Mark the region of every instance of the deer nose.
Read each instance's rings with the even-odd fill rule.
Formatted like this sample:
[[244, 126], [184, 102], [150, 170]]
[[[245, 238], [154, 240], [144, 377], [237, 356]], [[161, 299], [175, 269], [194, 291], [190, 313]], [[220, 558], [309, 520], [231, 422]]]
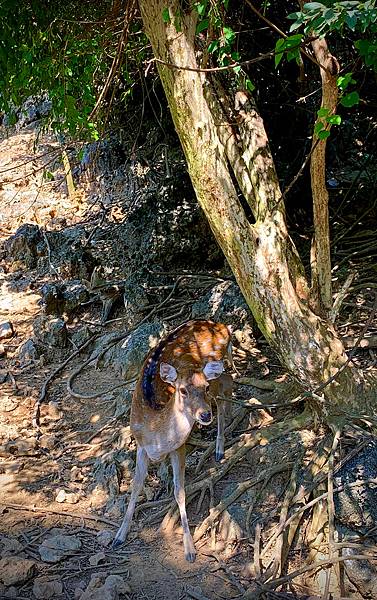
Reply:
[[204, 412], [200, 413], [200, 421], [203, 423], [210, 423], [212, 420], [212, 415], [211, 411], [207, 411], [209, 412]]

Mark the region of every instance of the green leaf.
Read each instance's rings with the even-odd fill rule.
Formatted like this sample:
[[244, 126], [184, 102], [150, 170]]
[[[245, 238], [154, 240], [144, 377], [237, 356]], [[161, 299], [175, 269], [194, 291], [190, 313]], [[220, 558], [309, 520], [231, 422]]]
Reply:
[[162, 11], [162, 18], [164, 23], [167, 24], [171, 22], [171, 20], [168, 7], [164, 7]]
[[224, 26], [223, 29], [223, 34], [226, 40], [230, 43], [232, 43], [234, 40], [236, 36], [236, 35], [232, 29], [230, 27]]
[[219, 40], [213, 40], [208, 46], [208, 52], [211, 53], [215, 52], [219, 47]]
[[318, 135], [325, 127], [323, 122], [322, 121], [318, 121], [320, 122], [315, 123], [314, 129], [314, 133]]
[[337, 80], [337, 85], [343, 92], [348, 86], [348, 85], [356, 83], [352, 76], [352, 73], [348, 72], [350, 73], [347, 73], [343, 76], [339, 76]]
[[340, 103], [345, 107], [349, 108], [359, 103], [360, 97], [357, 91], [350, 92], [352, 93], [347, 94], [341, 98]]
[[340, 125], [341, 123], [341, 119], [340, 115], [332, 115], [328, 117], [327, 120], [328, 123], [334, 125]]
[[330, 112], [328, 108], [324, 107], [321, 107], [317, 112], [317, 116], [320, 117], [326, 117], [328, 116]]
[[316, 2], [310, 2], [304, 4], [304, 8], [307, 12], [308, 11], [322, 10], [326, 8], [322, 3]]
[[278, 66], [281, 61], [283, 57], [283, 53], [282, 50], [284, 50], [285, 46], [285, 39], [281, 38], [277, 40], [275, 47], [275, 68]]
[[208, 0], [203, 0], [197, 4], [196, 7], [199, 16], [203, 16], [205, 14], [208, 2]]
[[330, 135], [330, 131], [328, 130], [323, 130], [319, 132], [318, 133], [318, 138], [321, 140], [323, 140], [329, 137]]
[[245, 82], [246, 89], [250, 92], [253, 92], [255, 90], [255, 86], [249, 78], [247, 78]]
[[207, 29], [209, 24], [209, 20], [207, 19], [205, 19], [198, 23], [198, 24], [196, 28], [196, 34], [198, 34]]

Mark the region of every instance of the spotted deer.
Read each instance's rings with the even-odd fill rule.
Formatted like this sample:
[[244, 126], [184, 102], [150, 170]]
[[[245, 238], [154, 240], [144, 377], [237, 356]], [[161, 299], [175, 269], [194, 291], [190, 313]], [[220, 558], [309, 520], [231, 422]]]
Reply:
[[147, 474], [149, 461], [159, 462], [169, 455], [173, 470], [174, 492], [180, 513], [183, 532], [184, 553], [187, 561], [192, 562], [197, 558], [194, 543], [190, 533], [186, 511], [184, 482], [185, 476], [185, 443], [195, 423], [208, 426], [212, 421], [211, 399], [215, 399], [217, 404], [218, 423], [215, 458], [218, 462], [224, 456], [224, 416], [225, 408], [223, 398], [230, 397], [232, 392], [232, 377], [224, 373], [224, 360], [227, 356], [231, 363], [231, 351], [230, 330], [224, 324], [203, 320], [198, 320], [185, 323], [173, 331], [148, 354], [141, 371], [132, 399], [130, 429], [137, 443], [136, 466], [130, 500], [125, 516], [113, 542], [114, 549], [125, 541], [130, 527], [137, 499]]

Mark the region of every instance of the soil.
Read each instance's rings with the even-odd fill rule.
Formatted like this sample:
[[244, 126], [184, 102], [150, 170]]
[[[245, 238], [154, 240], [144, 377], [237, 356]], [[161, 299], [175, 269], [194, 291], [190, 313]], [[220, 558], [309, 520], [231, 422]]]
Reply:
[[[94, 573], [121, 574], [130, 587], [129, 598], [151, 600], [195, 598], [201, 599], [238, 598], [249, 588], [255, 573], [255, 526], [262, 523], [262, 539], [268, 539], [278, 524], [278, 507], [287, 490], [290, 475], [283, 465], [298, 463], [298, 457], [309, 454], [325, 437], [323, 431], [285, 435], [266, 445], [262, 442], [251, 449], [206, 491], [197, 511], [198, 495], [188, 504], [188, 516], [192, 531], [208, 517], [210, 506], [223, 501], [246, 479], [267, 475], [233, 502], [226, 517], [196, 544], [198, 552], [196, 563], [190, 564], [184, 561], [181, 528], [175, 525], [172, 532], [160, 528], [163, 516], [159, 511], [172, 499], [171, 478], [160, 465], [151, 467], [140, 503], [156, 503], [153, 507], [144, 506], [136, 513], [130, 536], [123, 547], [116, 551], [101, 543], [99, 533], [109, 530], [114, 534], [122, 516], [132, 478], [135, 446], [128, 429], [129, 396], [123, 389], [103, 394], [99, 392], [123, 381], [116, 369], [90, 368], [81, 373], [75, 385], [86, 393], [99, 393], [98, 397], [90, 400], [74, 398], [66, 390], [67, 377], [88, 357], [85, 353], [78, 354], [52, 379], [41, 407], [40, 432], [32, 425], [34, 406], [48, 377], [76, 350], [74, 342], [67, 348], [47, 348], [39, 355], [22, 362], [19, 351], [24, 342], [35, 336], [36, 318], [45, 315], [40, 296], [43, 284], [64, 281], [67, 273], [56, 262], [52, 248], [35, 267], [29, 268], [4, 261], [1, 271], [0, 323], [11, 321], [14, 335], [3, 340], [4, 354], [0, 361], [0, 515], [0, 555], [35, 560], [36, 571], [25, 580], [9, 587], [0, 584], [0, 597], [34, 598], [33, 585], [37, 577], [57, 579], [63, 584], [62, 598], [79, 598]], [[102, 227], [104, 220], [93, 183], [82, 180], [71, 198], [67, 193], [59, 146], [49, 135], [38, 135], [32, 126], [3, 135], [0, 143], [1, 239], [4, 243], [25, 223], [35, 224], [46, 234], [82, 228], [86, 233]], [[283, 383], [288, 378], [270, 350], [256, 331], [252, 347], [235, 343], [235, 363], [242, 375]], [[222, 465], [216, 465], [212, 454], [198, 472], [204, 484], [215, 468], [219, 472], [241, 440], [272, 418], [280, 421], [291, 412], [282, 408], [275, 410], [245, 411], [228, 440], [228, 450]], [[106, 325], [100, 325], [102, 305], [97, 299], [65, 318], [69, 339], [86, 324], [92, 333], [121, 332], [127, 321], [124, 306], [118, 306]], [[49, 563], [41, 559], [38, 547], [57, 530], [82, 541], [80, 548], [58, 562]], [[196, 468], [215, 433], [214, 427], [210, 430], [194, 429], [187, 459], [187, 485], [198, 479]], [[208, 284], [194, 288], [187, 279], [184, 305], [167, 304], [160, 318], [169, 317], [166, 324], [171, 327], [190, 316], [186, 303], [199, 298]], [[236, 385], [234, 400], [240, 403], [269, 397], [269, 393], [248, 385]], [[107, 266], [112, 278], [118, 273], [110, 259], [119, 255], [119, 241], [109, 238], [102, 267]], [[354, 322], [359, 324], [368, 312], [373, 298], [365, 297], [351, 309]], [[290, 559], [289, 570], [299, 566], [306, 553], [305, 545], [298, 543]], [[108, 227], [119, 221], [120, 205], [114, 200], [105, 215]], [[375, 356], [371, 350], [367, 358], [362, 351], [354, 360], [375, 369]], [[343, 331], [351, 336], [359, 331], [353, 327], [346, 310], [343, 316]], [[155, 292], [154, 300], [157, 305], [168, 293], [163, 281]], [[270, 478], [268, 468], [282, 464], [281, 472]], [[234, 403], [231, 424], [242, 409]], [[220, 276], [212, 270], [207, 277]], [[154, 302], [149, 288], [149, 305]], [[279, 598], [294, 597], [287, 592]]]

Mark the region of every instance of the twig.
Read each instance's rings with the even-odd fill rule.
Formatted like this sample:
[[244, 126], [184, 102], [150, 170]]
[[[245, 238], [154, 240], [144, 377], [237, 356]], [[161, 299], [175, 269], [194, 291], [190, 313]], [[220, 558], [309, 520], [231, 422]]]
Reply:
[[36, 512], [48, 514], [55, 514], [63, 516], [81, 519], [87, 520], [91, 520], [96, 522], [100, 522], [116, 527], [118, 527], [119, 524], [112, 521], [103, 517], [81, 513], [75, 513], [66, 511], [62, 511], [51, 509], [26, 505], [11, 503], [1, 504], [2, 507], [6, 509], [10, 508], [16, 510], [22, 510], [30, 512]]
[[[341, 431], [339, 428], [335, 433], [331, 450], [328, 462], [328, 498], [327, 502], [328, 506], [328, 523], [329, 531], [328, 535], [329, 539], [329, 560], [336, 556], [335, 541], [335, 516], [334, 493], [334, 483], [333, 479], [334, 473], [334, 460], [335, 454], [341, 435]], [[324, 600], [328, 599], [330, 580], [330, 573], [326, 582], [326, 587], [324, 596]], [[337, 563], [336, 574], [339, 587], [341, 584], [341, 577], [339, 563]]]
[[337, 294], [332, 307], [330, 311], [329, 318], [332, 323], [334, 323], [337, 317], [342, 304], [345, 298], [349, 292], [349, 289], [355, 276], [356, 272], [351, 272], [346, 279], [346, 280]]
[[212, 526], [219, 517], [237, 498], [245, 493], [245, 491], [264, 480], [266, 477], [270, 477], [275, 474], [286, 470], [292, 466], [292, 463], [288, 462], [281, 465], [277, 465], [263, 472], [257, 477], [248, 479], [238, 484], [236, 489], [223, 500], [219, 502], [217, 506], [211, 510], [209, 515], [196, 530], [194, 536], [194, 541], [198, 541], [206, 532], [209, 527]]
[[[264, 548], [262, 554], [264, 556], [273, 543], [282, 532], [294, 519], [297, 515], [302, 513], [313, 506], [320, 501], [328, 497], [328, 491], [318, 496], [309, 502], [298, 508], [297, 508], [285, 522], [279, 526], [277, 530], [270, 539]], [[333, 494], [342, 491], [346, 488], [353, 487], [357, 487], [368, 483], [372, 483], [377, 484], [377, 478], [371, 478], [364, 480], [359, 480], [355, 482], [349, 483], [345, 483], [338, 487], [333, 490]]]
[[32, 421], [32, 426], [40, 431], [40, 425], [39, 421], [40, 417], [40, 409], [41, 405], [45, 398], [47, 393], [47, 389], [48, 385], [60, 371], [62, 371], [67, 364], [84, 349], [97, 338], [99, 334], [94, 334], [74, 352], [62, 363], [50, 374], [43, 384], [41, 390], [39, 397], [35, 405], [34, 410]]

